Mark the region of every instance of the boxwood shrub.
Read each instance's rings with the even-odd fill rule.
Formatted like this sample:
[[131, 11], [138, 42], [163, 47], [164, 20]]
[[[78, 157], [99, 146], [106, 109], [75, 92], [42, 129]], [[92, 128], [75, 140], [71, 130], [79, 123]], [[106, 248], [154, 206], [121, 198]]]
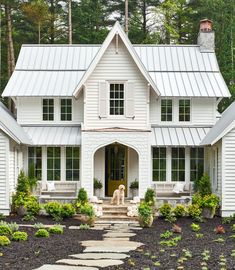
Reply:
[[12, 235], [12, 240], [15, 241], [27, 241], [28, 239], [28, 234], [26, 232], [16, 231], [18, 232], [14, 232]]

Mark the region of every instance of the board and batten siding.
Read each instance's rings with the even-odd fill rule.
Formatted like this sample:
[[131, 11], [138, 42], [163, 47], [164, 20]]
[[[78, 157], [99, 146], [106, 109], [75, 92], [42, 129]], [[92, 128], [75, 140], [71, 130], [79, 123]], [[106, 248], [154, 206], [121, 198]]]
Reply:
[[8, 161], [9, 161], [8, 157], [9, 153], [9, 140], [7, 136], [0, 130], [0, 213], [7, 214], [9, 214], [10, 205], [9, 204], [9, 181], [8, 183], [9, 177], [9, 166]]
[[[77, 100], [73, 98], [72, 101], [72, 121], [61, 121], [60, 118], [60, 98], [54, 97], [54, 121], [43, 121], [42, 118], [42, 99], [44, 98], [38, 97], [19, 97], [17, 103], [17, 122], [22, 125], [39, 124], [46, 124], [44, 123], [62, 125], [66, 123], [71, 124], [80, 124], [83, 122], [84, 114], [84, 109], [83, 96], [81, 95], [78, 100]], [[51, 97], [47, 97], [45, 98], [49, 98]]]
[[[141, 73], [121, 40], [119, 40], [118, 51], [117, 55], [114, 40], [109, 46], [89, 78], [86, 82], [85, 101], [85, 112], [84, 125], [85, 129], [98, 128], [105, 128], [114, 127], [129, 128], [146, 129], [148, 126], [148, 97], [149, 99], [148, 83]], [[105, 96], [107, 99], [107, 117], [102, 117], [104, 112], [100, 116], [99, 96], [100, 82], [106, 82], [106, 91], [109, 91], [109, 83], [125, 83], [125, 87], [132, 82], [134, 103], [134, 109], [133, 118], [129, 117], [130, 111], [125, 111], [123, 116], [109, 116], [109, 93], [102, 96], [102, 103]]]
[[209, 125], [207, 126], [213, 125], [216, 121], [216, 100], [213, 98], [191, 98], [191, 120], [192, 121], [183, 123], [184, 122], [179, 122], [178, 117], [179, 114], [178, 109], [179, 100], [178, 98], [174, 98], [172, 99], [173, 109], [173, 121], [169, 122], [161, 122], [161, 98], [164, 99], [164, 97], [162, 97], [158, 99], [156, 99], [156, 94], [155, 96], [152, 92], [151, 94], [150, 105], [150, 122], [151, 124], [172, 125], [180, 124], [181, 125], [185, 124], [188, 125]]
[[229, 216], [235, 212], [235, 128], [222, 138], [222, 216]]

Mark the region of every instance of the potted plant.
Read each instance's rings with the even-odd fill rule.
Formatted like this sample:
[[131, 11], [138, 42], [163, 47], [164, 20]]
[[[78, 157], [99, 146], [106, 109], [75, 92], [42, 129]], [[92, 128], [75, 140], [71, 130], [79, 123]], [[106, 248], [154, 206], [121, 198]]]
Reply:
[[130, 187], [129, 187], [132, 193], [132, 195], [133, 197], [138, 196], [139, 183], [136, 178], [135, 181], [131, 182]]
[[217, 209], [219, 205], [219, 201], [220, 201], [218, 197], [214, 194], [209, 194], [211, 195], [205, 195], [202, 200], [201, 203], [202, 210], [202, 214], [204, 218], [212, 219], [214, 217], [216, 210]]
[[102, 182], [96, 178], [94, 178], [94, 186], [95, 196], [100, 197], [100, 192], [103, 186]]
[[139, 205], [138, 209], [139, 221], [139, 223], [141, 227], [151, 227], [153, 222], [153, 215], [151, 205], [150, 207], [147, 203], [143, 202]]
[[89, 203], [85, 203], [87, 204], [81, 205], [80, 209], [81, 217], [81, 222], [82, 224], [86, 224], [90, 226], [90, 227], [94, 226], [95, 218], [95, 214], [93, 206]]

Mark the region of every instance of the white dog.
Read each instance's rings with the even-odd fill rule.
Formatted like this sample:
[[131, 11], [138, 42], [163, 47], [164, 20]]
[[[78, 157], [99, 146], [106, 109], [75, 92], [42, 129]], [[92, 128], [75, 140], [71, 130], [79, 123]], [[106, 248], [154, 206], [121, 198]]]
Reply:
[[123, 205], [124, 205], [125, 190], [125, 186], [123, 185], [119, 185], [119, 188], [114, 191], [113, 196], [111, 200], [111, 204], [114, 204], [119, 205], [121, 201], [122, 206]]

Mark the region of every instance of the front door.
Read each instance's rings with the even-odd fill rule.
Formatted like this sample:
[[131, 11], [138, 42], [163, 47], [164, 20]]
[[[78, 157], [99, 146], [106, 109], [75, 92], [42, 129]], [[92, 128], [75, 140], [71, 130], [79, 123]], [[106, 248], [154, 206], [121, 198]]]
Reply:
[[113, 144], [108, 146], [107, 146], [105, 151], [106, 169], [105, 193], [106, 196], [112, 196], [114, 191], [114, 190], [118, 189], [119, 185], [123, 184], [125, 187], [125, 197], [127, 193], [127, 147], [124, 146], [119, 144]]

